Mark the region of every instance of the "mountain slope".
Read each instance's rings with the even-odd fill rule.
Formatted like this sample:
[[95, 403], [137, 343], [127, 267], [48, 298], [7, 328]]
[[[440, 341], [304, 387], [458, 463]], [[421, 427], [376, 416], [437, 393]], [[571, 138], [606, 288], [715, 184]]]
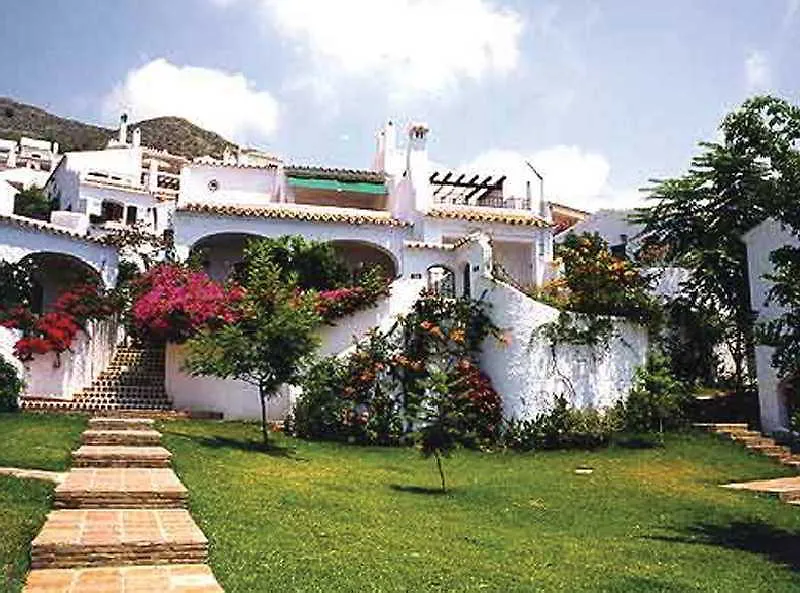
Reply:
[[[0, 97], [0, 138], [17, 139], [23, 136], [59, 142], [61, 152], [102, 149], [110, 138], [117, 134], [114, 130], [54, 115], [38, 107], [19, 102], [9, 98]], [[176, 117], [159, 117], [128, 125], [131, 135], [133, 128], [142, 128], [142, 144], [191, 158], [208, 154], [221, 157], [226, 147], [237, 146], [219, 135], [199, 127], [184, 119]]]

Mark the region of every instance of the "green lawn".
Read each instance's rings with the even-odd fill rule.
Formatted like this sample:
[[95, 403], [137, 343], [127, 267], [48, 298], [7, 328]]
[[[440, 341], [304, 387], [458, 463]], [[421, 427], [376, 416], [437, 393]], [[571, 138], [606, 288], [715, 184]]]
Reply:
[[[45, 482], [0, 476], [0, 592], [19, 592], [29, 561], [29, 543], [40, 529], [51, 506], [53, 485]], [[64, 470], [69, 464], [70, 452], [77, 444], [86, 422], [84, 418], [74, 416], [19, 414], [0, 414], [0, 466], [7, 466], [54, 470]]]
[[[365, 448], [299, 441], [276, 435], [277, 449], [268, 454], [257, 450], [258, 428], [249, 424], [182, 421], [161, 424], [167, 446], [173, 451], [175, 467], [189, 489], [192, 513], [211, 541], [211, 565], [227, 592], [308, 591], [554, 591], [575, 592], [800, 591], [800, 510], [765, 497], [722, 490], [716, 485], [730, 480], [787, 475], [778, 465], [708, 435], [673, 436], [664, 449], [629, 449], [618, 447], [594, 453], [486, 454], [460, 452], [445, 463], [454, 491], [445, 497], [431, 492], [439, 483], [433, 462], [420, 459], [413, 450]], [[591, 476], [576, 475], [573, 469], [586, 464], [595, 469]]]
[[86, 425], [86, 417], [57, 414], [0, 414], [0, 466], [8, 466], [60, 471], [69, 467], [71, 451], [79, 446], [80, 435]]
[[22, 480], [0, 475], [0, 592], [15, 592], [20, 590], [29, 565], [29, 544], [39, 531], [51, 506], [52, 484], [35, 480]]

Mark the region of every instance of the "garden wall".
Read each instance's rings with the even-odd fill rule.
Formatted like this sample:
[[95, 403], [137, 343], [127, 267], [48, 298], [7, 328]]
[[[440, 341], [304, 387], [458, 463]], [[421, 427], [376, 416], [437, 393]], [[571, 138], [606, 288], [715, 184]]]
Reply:
[[553, 348], [549, 340], [542, 335], [542, 326], [558, 318], [559, 311], [535, 300], [509, 285], [487, 278], [482, 278], [483, 297], [490, 305], [490, 315], [506, 336], [503, 343], [489, 338], [484, 345], [480, 365], [490, 377], [495, 388], [502, 397], [505, 417], [520, 419], [531, 418], [550, 409], [556, 395], [563, 395], [576, 407], [605, 408], [626, 397], [631, 387], [636, 370], [646, 362], [648, 344], [647, 333], [644, 327], [621, 319], [614, 322], [614, 335], [607, 345], [595, 347], [562, 344]]
[[[169, 343], [166, 349], [166, 359], [165, 388], [176, 410], [186, 410], [198, 412], [214, 412], [223, 414], [225, 420], [260, 419], [261, 415], [260, 401], [257, 387], [244, 381], [211, 377], [194, 377], [181, 370], [186, 356], [186, 346]], [[269, 420], [282, 420], [291, 408], [290, 388], [284, 387], [281, 392], [268, 402], [267, 414]]]
[[74, 340], [70, 350], [62, 353], [57, 357], [55, 353], [37, 355], [33, 360], [23, 363], [13, 357], [13, 347], [21, 332], [0, 327], [0, 353], [23, 370], [23, 378], [26, 384], [24, 395], [28, 397], [52, 398], [70, 400], [73, 395], [89, 385], [107, 366], [111, 361], [122, 336], [116, 317], [105, 320], [88, 322], [85, 332], [80, 330]]
[[[185, 346], [169, 344], [166, 350], [166, 390], [176, 409], [185, 410], [222, 413], [226, 419], [259, 419], [261, 412], [257, 387], [243, 381], [218, 379], [213, 377], [192, 377], [181, 370], [185, 357]], [[372, 327], [379, 326], [384, 329], [389, 329], [396, 315], [408, 312], [425, 285], [425, 281], [400, 278], [391, 284], [390, 297], [379, 302], [376, 307], [360, 311], [339, 321], [336, 326], [325, 326], [319, 332], [321, 343], [319, 354], [323, 356], [339, 354], [351, 347], [355, 339], [363, 337]], [[282, 420], [292, 408], [294, 389], [286, 385], [280, 393], [269, 402], [268, 414], [269, 420]]]

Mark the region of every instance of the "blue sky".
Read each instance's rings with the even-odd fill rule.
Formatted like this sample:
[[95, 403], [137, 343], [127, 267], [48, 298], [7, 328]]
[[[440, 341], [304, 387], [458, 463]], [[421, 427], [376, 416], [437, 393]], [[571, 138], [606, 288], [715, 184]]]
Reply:
[[14, 50], [14, 58], [0, 60], [0, 94], [42, 106], [58, 114], [113, 125], [123, 106], [134, 119], [178, 114], [241, 142], [261, 146], [295, 162], [360, 167], [370, 166], [375, 131], [388, 117], [401, 124], [421, 120], [431, 125], [430, 154], [438, 164], [511, 170], [527, 158], [545, 173], [548, 197], [591, 209], [632, 204], [649, 179], [683, 172], [699, 140], [713, 138], [721, 116], [753, 93], [770, 92], [800, 104], [800, 0], [561, 0], [168, 0], [28, 0], [5, 5], [0, 30], [5, 55]]

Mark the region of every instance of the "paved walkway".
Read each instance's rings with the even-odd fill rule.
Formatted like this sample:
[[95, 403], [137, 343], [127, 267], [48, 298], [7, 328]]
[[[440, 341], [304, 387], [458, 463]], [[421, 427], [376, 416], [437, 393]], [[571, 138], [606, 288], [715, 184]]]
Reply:
[[91, 420], [89, 429], [82, 436], [83, 446], [72, 454], [75, 467], [63, 477], [55, 491], [55, 510], [51, 511], [41, 531], [31, 544], [31, 567], [24, 593], [130, 593], [136, 591], [188, 593], [224, 593], [207, 564], [208, 542], [185, 508], [187, 491], [169, 465], [170, 453], [160, 445], [161, 434], [153, 429], [153, 420], [130, 418], [97, 418]]
[[727, 484], [721, 487], [736, 490], [743, 490], [778, 496], [780, 500], [791, 505], [800, 506], [800, 476], [788, 477]]

